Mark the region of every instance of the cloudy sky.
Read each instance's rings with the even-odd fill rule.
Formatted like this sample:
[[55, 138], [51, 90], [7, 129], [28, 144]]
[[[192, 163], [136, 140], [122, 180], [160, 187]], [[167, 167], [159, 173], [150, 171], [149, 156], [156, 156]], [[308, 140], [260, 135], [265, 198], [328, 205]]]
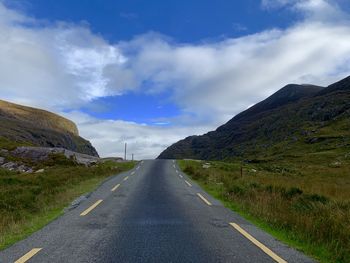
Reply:
[[270, 95], [288, 83], [307, 83], [327, 85], [350, 74], [350, 4], [348, 0], [247, 0], [243, 1], [221, 0], [166, 1], [160, 0], [135, 0], [125, 1], [103, 0], [76, 1], [72, 0], [0, 0], [0, 98], [22, 104], [46, 109], [64, 115], [77, 123], [81, 135], [90, 140], [102, 156], [123, 156], [123, 143], [128, 142], [130, 154], [134, 153], [137, 159], [154, 158], [165, 148], [178, 140], [193, 134], [201, 134], [214, 129], [227, 121], [236, 114]]

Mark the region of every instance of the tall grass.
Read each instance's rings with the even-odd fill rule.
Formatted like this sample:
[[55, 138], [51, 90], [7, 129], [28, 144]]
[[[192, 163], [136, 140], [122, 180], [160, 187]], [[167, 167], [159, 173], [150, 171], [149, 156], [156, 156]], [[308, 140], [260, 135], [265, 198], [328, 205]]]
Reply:
[[122, 172], [132, 168], [136, 164], [132, 162], [124, 163], [120, 163], [108, 162], [91, 167], [76, 165], [70, 160], [59, 158], [53, 158], [54, 162], [49, 161], [44, 165], [52, 165], [45, 167], [44, 173], [39, 173], [27, 174], [8, 171], [0, 168], [0, 249], [2, 249], [26, 236], [40, 228], [62, 213], [64, 207], [70, 204], [74, 199], [83, 194], [92, 190], [108, 176]]
[[179, 161], [180, 165], [185, 172], [226, 203], [231, 204], [237, 209], [285, 235], [291, 242], [295, 243], [322, 262], [350, 262], [350, 175], [343, 172], [349, 169], [347, 165], [333, 169], [332, 173], [325, 175], [325, 171], [331, 172], [327, 163], [313, 165], [314, 170], [301, 169], [301, 165], [297, 163], [275, 162], [259, 164], [243, 164], [243, 178], [240, 172], [241, 162], [211, 162], [211, 168], [204, 169], [201, 162], [189, 161]]

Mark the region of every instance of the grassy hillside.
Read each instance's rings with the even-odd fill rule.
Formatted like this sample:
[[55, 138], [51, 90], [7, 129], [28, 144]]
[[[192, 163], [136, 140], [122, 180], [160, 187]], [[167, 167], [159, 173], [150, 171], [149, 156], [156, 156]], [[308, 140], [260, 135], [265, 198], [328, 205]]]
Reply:
[[38, 128], [55, 130], [61, 132], [68, 132], [77, 136], [79, 135], [77, 127], [75, 123], [63, 117], [53, 113], [43, 110], [24, 106], [12, 103], [6, 101], [0, 100], [0, 116], [5, 116], [8, 118], [15, 119], [19, 121], [28, 123]]
[[0, 168], [0, 250], [29, 235], [39, 229], [58, 216], [62, 214], [64, 208], [68, 206], [72, 201], [83, 194], [91, 191], [101, 183], [107, 177], [133, 168], [134, 162], [123, 163], [107, 162], [91, 167], [80, 166], [60, 155], [54, 155], [51, 159], [35, 168], [45, 167], [44, 173], [35, 173], [31, 174], [11, 172]]
[[171, 146], [162, 153], [159, 158], [181, 158], [226, 160], [238, 157], [245, 159], [266, 159], [283, 152], [287, 155], [293, 152], [297, 154], [307, 154], [316, 153], [320, 150], [327, 149], [331, 150], [340, 147], [350, 148], [350, 82], [348, 78], [320, 91], [316, 87], [300, 86], [300, 96], [291, 96], [290, 86], [286, 87], [269, 98], [235, 117], [227, 123], [216, 130], [201, 136], [191, 136]]
[[89, 142], [78, 135], [78, 130], [75, 124], [71, 121], [52, 113], [38, 109], [23, 106], [6, 102], [0, 100], [0, 137], [5, 138], [11, 141], [21, 144], [30, 144], [34, 146], [55, 147], [62, 147], [70, 150], [95, 156], [98, 156], [97, 152]]
[[[269, 232], [282, 241], [307, 253], [321, 262], [349, 262], [350, 256], [350, 151], [346, 152], [340, 149], [329, 151], [322, 151], [317, 154], [302, 156], [294, 156], [288, 159], [284, 158], [269, 159], [259, 163], [243, 163], [238, 160], [229, 162], [211, 161], [211, 167], [206, 169], [202, 167], [203, 161], [179, 161], [181, 168], [215, 197], [223, 201], [225, 205], [238, 212], [248, 219]], [[241, 176], [241, 167], [243, 167], [243, 176]]]

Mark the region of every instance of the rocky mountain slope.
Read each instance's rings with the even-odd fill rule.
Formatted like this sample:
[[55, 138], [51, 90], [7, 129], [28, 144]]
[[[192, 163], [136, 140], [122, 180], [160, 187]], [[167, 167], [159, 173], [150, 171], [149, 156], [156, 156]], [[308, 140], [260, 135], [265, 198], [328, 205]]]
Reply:
[[35, 146], [52, 147], [60, 147], [77, 152], [94, 156], [98, 156], [97, 152], [90, 142], [80, 137], [76, 126], [72, 121], [50, 112], [39, 109], [24, 106], [0, 100], [0, 137], [5, 138], [8, 140]]
[[271, 156], [290, 154], [304, 154], [330, 150], [341, 147], [349, 148], [350, 144], [350, 76], [325, 88], [309, 85], [287, 85], [268, 98], [236, 116], [216, 130], [200, 136], [191, 136], [172, 145], [160, 154], [159, 158], [218, 159], [243, 158], [256, 159], [267, 158]]

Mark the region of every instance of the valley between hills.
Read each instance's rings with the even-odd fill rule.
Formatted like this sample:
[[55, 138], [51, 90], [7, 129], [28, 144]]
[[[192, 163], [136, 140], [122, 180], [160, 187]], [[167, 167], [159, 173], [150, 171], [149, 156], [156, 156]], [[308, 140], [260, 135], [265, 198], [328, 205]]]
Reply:
[[[328, 87], [290, 84], [268, 98], [236, 116], [216, 130], [200, 136], [191, 136], [172, 145], [159, 155], [158, 159], [176, 159], [180, 169], [194, 182], [198, 183], [202, 188], [225, 205], [276, 238], [321, 262], [349, 262], [350, 253], [350, 76]], [[52, 113], [7, 102], [0, 100], [0, 182], [0, 248], [5, 248], [30, 235], [61, 215], [66, 215], [73, 200], [80, 200], [72, 209], [84, 202], [96, 188], [110, 176], [133, 169], [138, 162], [125, 162], [118, 158], [101, 159], [90, 142], [80, 136], [76, 125], [71, 121]], [[166, 174], [171, 174], [168, 165], [154, 161], [147, 164], [150, 171], [155, 167], [167, 166]], [[147, 170], [143, 174], [148, 177]], [[190, 188], [191, 183], [186, 181]]]

